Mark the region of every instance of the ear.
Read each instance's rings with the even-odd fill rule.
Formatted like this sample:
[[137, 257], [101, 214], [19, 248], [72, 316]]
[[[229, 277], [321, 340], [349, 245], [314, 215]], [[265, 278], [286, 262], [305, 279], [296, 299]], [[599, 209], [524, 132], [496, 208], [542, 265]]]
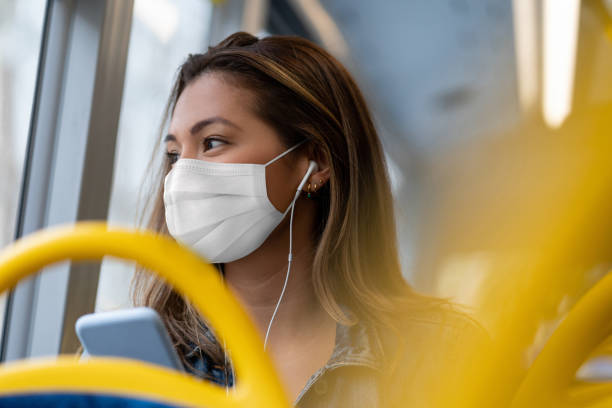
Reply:
[[312, 185], [316, 184], [318, 189], [323, 185], [329, 181], [330, 175], [330, 170], [329, 166], [324, 167], [326, 168], [321, 168], [321, 165], [319, 165], [319, 170], [315, 172], [312, 173], [310, 177], [308, 182], [312, 184]]
[[318, 190], [329, 181], [331, 172], [330, 166], [326, 156], [317, 150], [309, 152], [309, 160], [312, 160], [316, 162], [318, 166], [318, 169], [312, 173], [308, 180], [306, 185], [303, 190], [306, 191], [309, 183], [313, 192]]

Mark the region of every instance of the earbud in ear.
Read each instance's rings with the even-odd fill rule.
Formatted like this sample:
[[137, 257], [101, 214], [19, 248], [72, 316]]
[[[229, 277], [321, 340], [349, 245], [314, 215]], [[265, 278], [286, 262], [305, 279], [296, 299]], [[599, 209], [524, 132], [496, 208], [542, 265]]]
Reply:
[[318, 169], [318, 166], [316, 162], [311, 160], [309, 163], [309, 165], [308, 169], [299, 186], [298, 185], [297, 194], [303, 189], [303, 188], [311, 174]]
[[309, 162], [309, 166], [308, 173], [311, 174], [316, 171], [318, 170], [318, 166], [316, 162], [312, 160], [310, 161]]

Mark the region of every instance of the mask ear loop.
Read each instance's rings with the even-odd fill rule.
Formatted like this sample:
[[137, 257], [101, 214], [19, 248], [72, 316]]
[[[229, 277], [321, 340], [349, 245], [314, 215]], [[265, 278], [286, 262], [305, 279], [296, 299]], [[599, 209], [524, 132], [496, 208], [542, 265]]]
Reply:
[[295, 203], [299, 197], [300, 193], [306, 182], [312, 173], [317, 170], [318, 167], [316, 162], [310, 161], [308, 170], [299, 185], [293, 200], [288, 209], [291, 208], [290, 219], [290, 230], [289, 245], [288, 264], [287, 271], [283, 287], [270, 321], [266, 333], [264, 343], [264, 351], [266, 350], [270, 332], [272, 325], [284, 295], [290, 274], [292, 259], [292, 231], [293, 219]]
[[264, 164], [264, 168], [271, 164], [280, 159], [291, 152], [296, 149], [307, 141], [307, 139], [306, 139], [299, 142], [293, 146]]

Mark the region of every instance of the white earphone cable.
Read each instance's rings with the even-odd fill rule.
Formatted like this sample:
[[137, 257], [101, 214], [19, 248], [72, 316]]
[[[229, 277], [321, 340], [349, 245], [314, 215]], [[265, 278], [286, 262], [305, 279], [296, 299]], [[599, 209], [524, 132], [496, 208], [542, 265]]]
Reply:
[[293, 219], [295, 204], [305, 183], [317, 166], [315, 162], [311, 161], [307, 172], [297, 189], [295, 196], [291, 204], [290, 222], [289, 250], [287, 271], [282, 290], [267, 328], [264, 343], [264, 350], [266, 350], [267, 345], [272, 325], [284, 295], [288, 282], [290, 274], [292, 261], [292, 251]]

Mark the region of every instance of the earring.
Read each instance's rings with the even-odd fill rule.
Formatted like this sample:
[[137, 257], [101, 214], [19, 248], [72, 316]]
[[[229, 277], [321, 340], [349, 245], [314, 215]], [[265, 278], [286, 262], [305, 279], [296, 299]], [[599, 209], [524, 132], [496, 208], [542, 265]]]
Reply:
[[308, 183], [307, 190], [307, 198], [311, 198], [311, 185], [312, 184]]
[[317, 190], [317, 184], [315, 183], [314, 185], [313, 192], [316, 192]]

